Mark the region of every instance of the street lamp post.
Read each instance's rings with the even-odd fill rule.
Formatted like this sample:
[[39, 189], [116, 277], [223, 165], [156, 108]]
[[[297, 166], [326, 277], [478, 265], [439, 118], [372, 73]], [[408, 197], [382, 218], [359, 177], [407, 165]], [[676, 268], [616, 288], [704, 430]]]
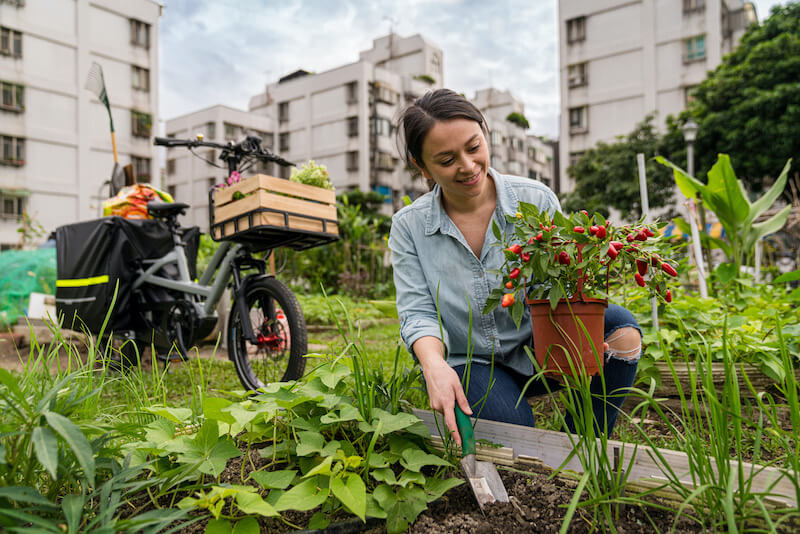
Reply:
[[[686, 203], [692, 235], [694, 257], [698, 272], [698, 282], [700, 294], [703, 298], [708, 297], [705, 275], [704, 263], [700, 238], [696, 219], [695, 218], [695, 204], [694, 200], [689, 198]], [[687, 146], [687, 171], [690, 176], [694, 177], [694, 155], [693, 146], [699, 126], [690, 118], [683, 127], [683, 131]]]

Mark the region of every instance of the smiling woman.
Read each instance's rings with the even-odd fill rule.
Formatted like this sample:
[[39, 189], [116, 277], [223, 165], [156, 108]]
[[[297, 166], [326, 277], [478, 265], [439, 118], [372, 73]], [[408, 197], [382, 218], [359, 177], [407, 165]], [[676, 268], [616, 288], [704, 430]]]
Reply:
[[[526, 403], [516, 404], [534, 368], [524, 349], [531, 346], [531, 330], [517, 327], [507, 309], [501, 307], [483, 316], [482, 309], [492, 289], [500, 285], [500, 267], [505, 260], [499, 237], [489, 230], [494, 221], [505, 235], [513, 234], [513, 219], [522, 200], [551, 215], [561, 209], [556, 195], [539, 181], [499, 173], [490, 167], [485, 118], [474, 105], [452, 90], [439, 89], [422, 96], [402, 113], [397, 134], [408, 164], [434, 183], [433, 190], [394, 215], [389, 241], [403, 341], [422, 366], [431, 407], [444, 415], [447, 428], [456, 432], [455, 405], [468, 415], [477, 407], [484, 418], [530, 426], [534, 425], [533, 415]], [[641, 350], [641, 337], [638, 325], [629, 311], [614, 305], [606, 312], [605, 335], [610, 346], [602, 377], [592, 381], [593, 403], [596, 424], [610, 433], [626, 390], [633, 383]], [[532, 390], [544, 392], [544, 382], [534, 384]], [[527, 309], [521, 323], [531, 324]], [[605, 398], [604, 388], [617, 393]]]

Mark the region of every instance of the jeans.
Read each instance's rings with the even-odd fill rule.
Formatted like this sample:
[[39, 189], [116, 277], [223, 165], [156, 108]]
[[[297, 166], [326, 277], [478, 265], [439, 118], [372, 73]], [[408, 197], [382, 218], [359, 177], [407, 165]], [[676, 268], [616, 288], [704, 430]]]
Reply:
[[[533, 412], [524, 397], [517, 406], [518, 399], [530, 378], [498, 365], [492, 370], [489, 365], [473, 363], [469, 375], [469, 386], [465, 385], [466, 396], [474, 412], [479, 418], [533, 427], [535, 423]], [[628, 390], [634, 382], [641, 352], [636, 357], [625, 359], [606, 354], [605, 362], [601, 373], [591, 378], [590, 389], [595, 431], [599, 433], [607, 429], [607, 435], [611, 434], [616, 421], [619, 409], [623, 403]], [[609, 305], [605, 313], [604, 338], [608, 340], [617, 329], [624, 327], [632, 327], [641, 332], [638, 322], [628, 310], [618, 305]], [[558, 381], [548, 378], [539, 378], [530, 383], [525, 391], [525, 397], [541, 395], [550, 392], [563, 388]], [[572, 415], [568, 413], [565, 417], [566, 426], [572, 433], [576, 431]], [[463, 381], [466, 365], [453, 367]], [[482, 400], [489, 386], [490, 378], [495, 382], [481, 408]], [[573, 391], [573, 404], [579, 407], [581, 403], [577, 391]], [[604, 380], [606, 395], [602, 394]], [[605, 426], [600, 426], [602, 420]]]

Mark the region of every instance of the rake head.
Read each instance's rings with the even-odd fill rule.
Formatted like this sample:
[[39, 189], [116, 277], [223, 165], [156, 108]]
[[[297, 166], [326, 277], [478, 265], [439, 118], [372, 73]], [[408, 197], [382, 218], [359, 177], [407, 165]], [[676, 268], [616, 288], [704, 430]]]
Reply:
[[85, 88], [95, 94], [101, 102], [108, 106], [108, 99], [105, 86], [102, 68], [98, 63], [93, 62], [88, 74], [85, 86]]

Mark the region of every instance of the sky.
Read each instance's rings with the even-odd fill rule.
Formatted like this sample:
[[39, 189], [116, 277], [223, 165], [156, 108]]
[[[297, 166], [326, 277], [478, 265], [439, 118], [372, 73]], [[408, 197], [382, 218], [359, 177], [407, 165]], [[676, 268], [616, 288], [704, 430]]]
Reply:
[[[478, 89], [492, 87], [509, 91], [525, 104], [525, 114], [531, 125], [531, 133], [557, 138], [559, 106], [557, 0], [338, 0], [161, 0], [165, 6], [160, 22], [160, 118], [167, 119], [218, 104], [246, 110], [250, 97], [263, 91], [265, 85], [300, 68], [313, 72], [321, 72], [359, 60], [359, 52], [372, 47], [372, 41], [393, 31], [403, 37], [419, 33], [444, 52], [444, 86], [472, 97]], [[754, 0], [759, 20], [766, 18], [773, 5], [787, 3], [779, 0]]]

